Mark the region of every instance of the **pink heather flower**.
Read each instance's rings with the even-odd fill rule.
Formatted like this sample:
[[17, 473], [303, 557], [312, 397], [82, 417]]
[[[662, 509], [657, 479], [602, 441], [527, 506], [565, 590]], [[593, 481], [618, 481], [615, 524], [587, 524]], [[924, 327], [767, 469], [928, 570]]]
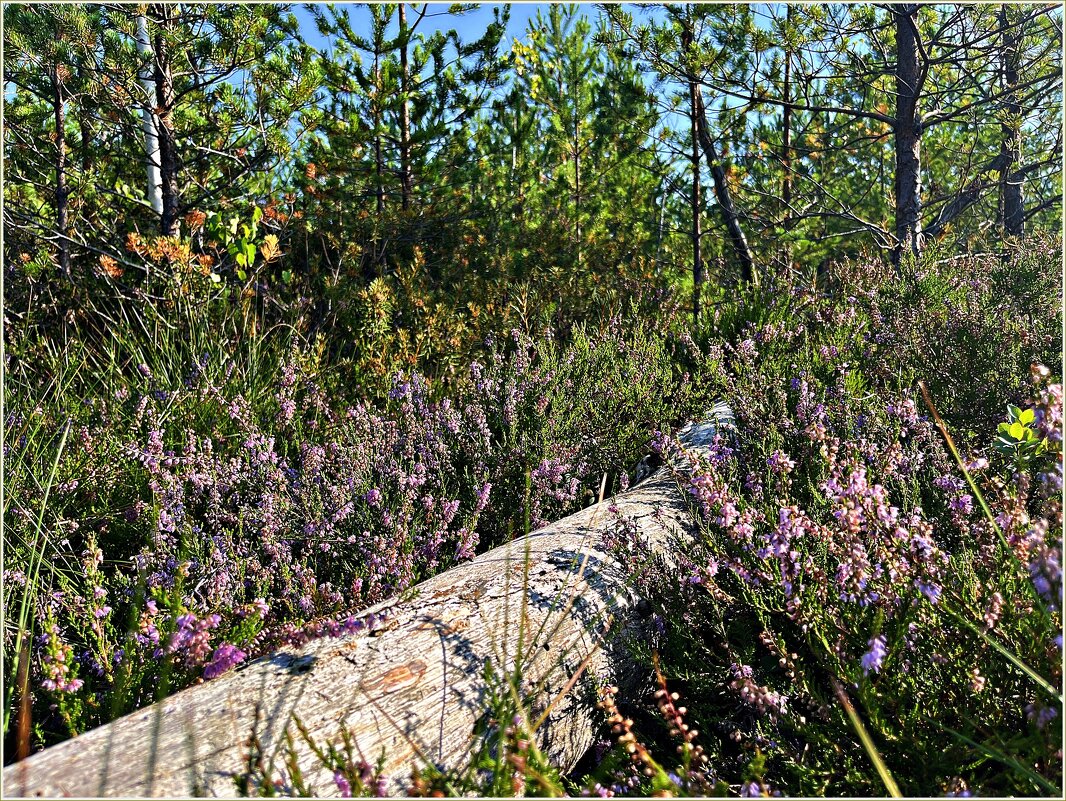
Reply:
[[869, 675], [870, 672], [880, 672], [885, 657], [887, 653], [887, 643], [884, 635], [879, 635], [869, 640], [868, 645], [869, 649], [862, 657], [861, 664], [865, 675]]
[[205, 679], [211, 679], [218, 676], [246, 660], [246, 653], [230, 643], [222, 643], [215, 651], [210, 661], [206, 666], [203, 674]]
[[988, 608], [983, 615], [986, 630], [992, 629], [998, 621], [1002, 612], [1003, 598], [999, 592], [995, 592], [992, 597]]
[[210, 652], [210, 631], [218, 626], [221, 621], [220, 615], [213, 614], [200, 619], [193, 613], [188, 613], [178, 617], [175, 622], [176, 628], [167, 648], [167, 653], [178, 653], [186, 665], [191, 666], [202, 663]]
[[755, 342], [751, 339], [746, 339], [737, 344], [736, 350], [737, 352], [744, 360], [754, 360], [758, 354]]
[[785, 714], [788, 706], [788, 697], [765, 686], [758, 685], [754, 678], [752, 666], [734, 663], [730, 666], [734, 677], [730, 684], [730, 688], [738, 693], [742, 701], [754, 708], [761, 714], [768, 715], [772, 718]]
[[781, 475], [791, 472], [796, 463], [781, 450], [776, 450], [767, 458], [767, 464], [774, 473]]
[[475, 511], [478, 512], [482, 511], [487, 505], [492, 487], [491, 482], [485, 482], [479, 490], [477, 494], [477, 502], [475, 507]]

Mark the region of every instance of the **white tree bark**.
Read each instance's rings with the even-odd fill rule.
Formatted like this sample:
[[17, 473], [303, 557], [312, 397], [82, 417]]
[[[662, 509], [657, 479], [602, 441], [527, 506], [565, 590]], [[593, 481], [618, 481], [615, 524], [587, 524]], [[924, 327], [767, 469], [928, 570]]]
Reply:
[[[523, 680], [529, 688], [543, 681], [543, 691], [527, 699], [535, 715], [559, 697], [538, 735], [545, 755], [563, 771], [572, 768], [591, 745], [603, 718], [591, 701], [593, 676], [632, 689], [642, 673], [624, 646], [628, 635], [641, 635], [645, 625], [623, 567], [603, 546], [601, 538], [624, 518], [646, 544], [668, 560], [689, 538], [693, 518], [672, 470], [664, 467], [636, 487], [426, 581], [411, 592], [367, 610], [385, 617], [371, 631], [318, 641], [262, 658], [219, 679], [186, 689], [157, 704], [41, 752], [2, 771], [5, 796], [235, 796], [235, 778], [245, 772], [250, 738], [255, 731], [266, 761], [282, 768], [286, 729], [295, 714], [320, 746], [338, 741], [345, 728], [371, 764], [383, 754], [392, 794], [403, 791], [413, 766], [427, 760], [445, 768], [464, 766], [471, 756], [473, 729], [486, 709], [486, 663], [500, 675], [521, 660]], [[293, 731], [298, 762], [317, 795], [337, 795], [331, 771], [323, 768]], [[728, 407], [718, 405], [707, 422], [682, 430], [682, 439], [691, 449], [709, 444], [716, 431], [733, 424]], [[581, 679], [566, 687], [583, 665]]]
[[[147, 195], [153, 209], [156, 213], [161, 215], [163, 210], [162, 185], [158, 131], [154, 111], [155, 86], [149, 66], [142, 66], [137, 77], [145, 95], [145, 101], [142, 110], [142, 129], [144, 133], [147, 176]], [[144, 12], [140, 10], [137, 14], [137, 30], [136, 41], [138, 53], [144, 61], [146, 56], [151, 58], [146, 64], [151, 64], [154, 59], [154, 52], [151, 46]]]

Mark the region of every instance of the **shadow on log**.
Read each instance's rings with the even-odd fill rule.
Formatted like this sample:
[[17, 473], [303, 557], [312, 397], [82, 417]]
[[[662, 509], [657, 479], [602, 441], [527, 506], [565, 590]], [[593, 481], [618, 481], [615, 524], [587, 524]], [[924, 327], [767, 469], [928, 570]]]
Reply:
[[[460, 565], [368, 610], [380, 623], [366, 631], [322, 640], [264, 657], [218, 679], [186, 689], [158, 703], [41, 752], [3, 770], [3, 796], [145, 797], [236, 796], [239, 778], [246, 774], [252, 733], [266, 762], [283, 767], [287, 730], [306, 781], [318, 795], [338, 795], [330, 770], [323, 767], [291, 724], [295, 714], [319, 746], [340, 740], [345, 729], [370, 764], [383, 755], [390, 793], [401, 793], [414, 765], [427, 760], [443, 768], [461, 767], [470, 759], [475, 726], [487, 707], [486, 663], [500, 676], [520, 662], [526, 686], [543, 688], [529, 702], [538, 715], [559, 695], [538, 735], [545, 756], [563, 771], [573, 767], [592, 744], [603, 715], [579, 692], [591, 676], [604, 677], [624, 688], [635, 686], [641, 672], [624, 647], [629, 636], [640, 636], [644, 623], [622, 567], [603, 550], [602, 536], [624, 517], [653, 550], [667, 557], [690, 535], [693, 519], [671, 469], [660, 469], [636, 487]], [[717, 431], [734, 425], [729, 408], [719, 403], [703, 423], [682, 429], [681, 441], [692, 450], [709, 444]], [[585, 676], [570, 689], [567, 684], [583, 665]]]

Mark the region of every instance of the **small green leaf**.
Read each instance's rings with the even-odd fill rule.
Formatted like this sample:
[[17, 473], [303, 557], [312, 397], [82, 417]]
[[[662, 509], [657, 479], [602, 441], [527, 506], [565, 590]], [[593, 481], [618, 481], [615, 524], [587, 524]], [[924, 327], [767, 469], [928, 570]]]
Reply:
[[1031, 424], [1035, 421], [1035, 412], [1031, 409], [1023, 410], [1018, 417], [1018, 421], [1027, 426]]
[[1013, 439], [1021, 441], [1024, 437], [1025, 427], [1020, 423], [1016, 421], [1011, 424], [1009, 430], [1009, 434]]
[[235, 272], [240, 281], [245, 281], [247, 278], [247, 273], [243, 269], [239, 269]]
[[998, 427], [998, 432], [1004, 435], [1009, 435], [1010, 429], [1010, 423], [1000, 423]]
[[1016, 406], [1012, 405], [1008, 405], [1008, 418], [1012, 423], [1018, 420], [1022, 412], [1020, 408]]
[[246, 242], [244, 245], [244, 251], [246, 260], [246, 264], [250, 267], [254, 264], [256, 253], [256, 248], [253, 242]]

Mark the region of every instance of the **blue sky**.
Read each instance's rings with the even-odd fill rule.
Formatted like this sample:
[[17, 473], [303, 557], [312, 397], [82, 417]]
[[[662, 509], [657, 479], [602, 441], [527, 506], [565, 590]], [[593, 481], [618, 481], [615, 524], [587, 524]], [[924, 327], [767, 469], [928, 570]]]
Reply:
[[[429, 12], [417, 31], [428, 34], [438, 30], [456, 29], [464, 43], [479, 38], [493, 18], [492, 8], [509, 4], [511, 12], [505, 41], [508, 45], [513, 38], [522, 38], [525, 34], [529, 20], [535, 18], [538, 8], [547, 8], [547, 3], [488, 3], [478, 4], [478, 8], [461, 16], [448, 13], [451, 3], [429, 3]], [[320, 50], [327, 48], [327, 42], [319, 34], [309, 12], [302, 3], [294, 8], [294, 12], [300, 23], [302, 34], [310, 45]], [[351, 5], [349, 12], [355, 21], [368, 14], [366, 8], [356, 8], [354, 3], [339, 3], [335, 5]], [[593, 4], [582, 4], [591, 18], [598, 13]]]

